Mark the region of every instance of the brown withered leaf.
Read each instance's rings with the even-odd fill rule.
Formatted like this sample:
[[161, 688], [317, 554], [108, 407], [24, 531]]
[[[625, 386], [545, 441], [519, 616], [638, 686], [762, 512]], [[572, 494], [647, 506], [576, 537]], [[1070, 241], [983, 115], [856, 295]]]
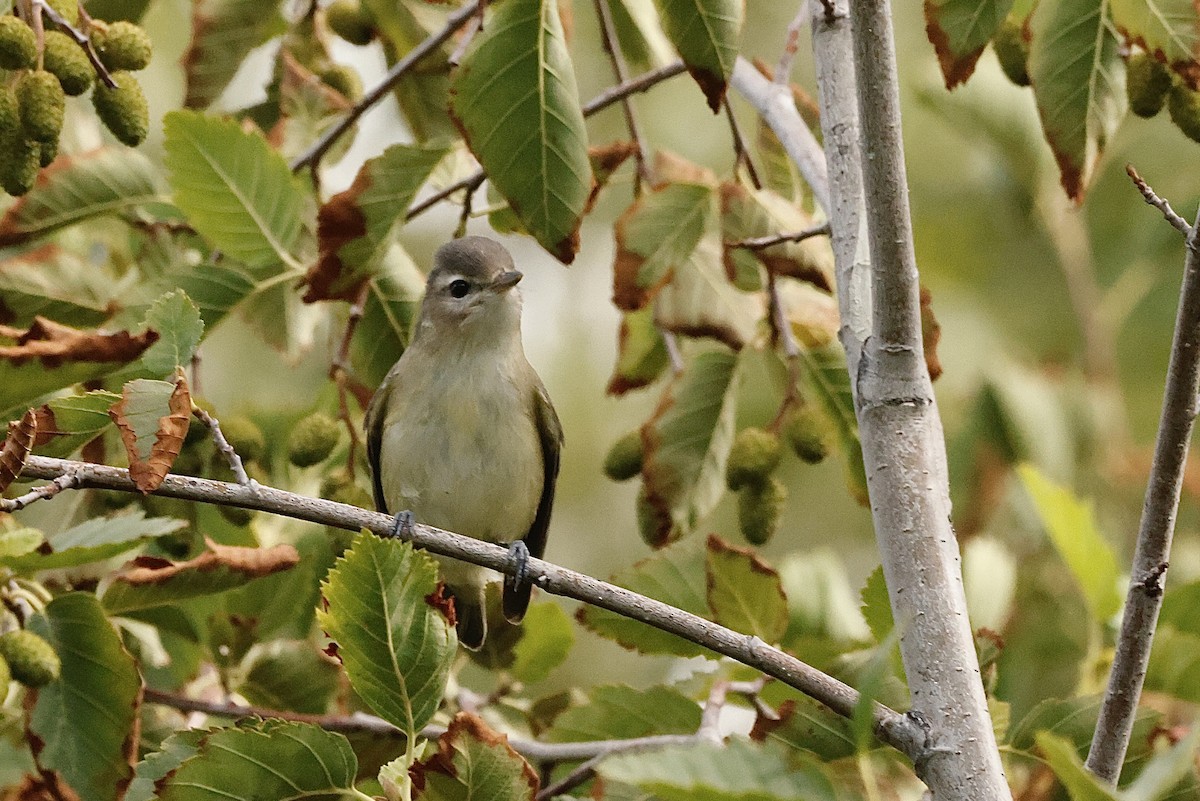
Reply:
[[31, 451], [37, 431], [37, 423], [34, 409], [28, 409], [20, 419], [9, 423], [6, 438], [0, 450], [0, 492], [6, 490], [19, 476]]
[[654, 303], [654, 321], [661, 329], [694, 338], [711, 338], [724, 343], [734, 350], [739, 350], [753, 338], [759, 322], [766, 314], [766, 295], [761, 292], [745, 292], [737, 288], [726, 275], [721, 259], [721, 243], [715, 233], [703, 237], [689, 256], [674, 269], [670, 279], [659, 291]]
[[80, 801], [80, 798], [69, 785], [62, 781], [58, 773], [54, 771], [44, 771], [42, 776], [25, 775], [20, 783], [5, 788], [0, 796], [0, 801]]
[[123, 387], [122, 398], [110, 408], [108, 414], [117, 426], [128, 456], [130, 476], [141, 493], [149, 494], [161, 485], [179, 453], [189, 425], [191, 406], [190, 390], [182, 370], [177, 372], [174, 383], [141, 379], [130, 381]]
[[719, 183], [715, 172], [709, 168], [694, 163], [675, 153], [665, 150], [658, 150], [655, 154], [654, 164], [655, 176], [659, 184], [655, 187], [669, 183], [690, 183], [703, 184], [715, 188]]
[[606, 145], [589, 147], [588, 154], [592, 169], [593, 177], [593, 185], [585, 206], [584, 214], [589, 213], [593, 208], [601, 190], [606, 186], [613, 173], [627, 160], [637, 152], [637, 147], [635, 143], [630, 141], [617, 141]]
[[618, 337], [618, 357], [606, 391], [609, 395], [621, 395], [626, 392], [646, 386], [658, 378], [667, 367], [669, 360], [663, 336], [654, 324], [652, 309], [623, 314]]
[[159, 334], [151, 329], [136, 335], [126, 331], [106, 333], [79, 330], [38, 316], [27, 330], [0, 325], [0, 338], [13, 340], [14, 344], [0, 346], [0, 359], [20, 365], [32, 359], [39, 359], [44, 367], [52, 369], [69, 362], [110, 362], [125, 363], [137, 358], [159, 338]]
[[[303, 299], [307, 304], [322, 300], [355, 300], [360, 288], [359, 283], [349, 283], [340, 280], [346, 267], [338, 253], [342, 246], [366, 236], [366, 219], [356, 201], [358, 196], [370, 185], [370, 174], [361, 170], [350, 188], [332, 197], [318, 209], [318, 232], [319, 252], [317, 260], [309, 270], [303, 281], [306, 289]], [[369, 277], [363, 276], [364, 281]]]
[[[413, 764], [408, 773], [419, 796], [436, 788], [438, 797], [473, 797], [481, 789], [480, 782], [485, 780], [490, 793], [506, 798], [534, 798], [541, 784], [536, 772], [510, 745], [507, 736], [492, 729], [478, 716], [469, 712], [459, 712], [450, 723], [446, 732], [438, 738], [437, 751], [428, 757]], [[484, 758], [490, 767], [485, 778], [469, 768], [477, 763]]]
[[114, 582], [121, 582], [133, 586], [147, 586], [163, 584], [189, 573], [211, 573], [222, 571], [235, 575], [238, 583], [230, 586], [238, 586], [246, 580], [258, 578], [292, 568], [299, 563], [300, 557], [295, 547], [289, 544], [280, 544], [265, 548], [230, 546], [222, 545], [206, 538], [207, 550], [194, 558], [179, 563], [155, 557], [143, 556], [133, 559], [129, 568], [115, 576]]
[[941, 335], [941, 327], [934, 314], [932, 307], [932, 295], [929, 289], [923, 285], [920, 288], [920, 306], [924, 355], [931, 380], [935, 380], [942, 374], [943, 370], [937, 351]]
[[738, 261], [756, 260], [772, 273], [806, 281], [826, 291], [832, 292], [834, 284], [833, 254], [827, 237], [814, 237], [798, 242], [784, 242], [764, 248], [752, 249], [730, 246], [741, 240], [800, 231], [813, 225], [812, 218], [792, 202], [770, 190], [753, 191], [733, 182], [723, 182], [720, 188], [722, 229], [725, 242], [723, 262], [732, 281], [738, 273]]

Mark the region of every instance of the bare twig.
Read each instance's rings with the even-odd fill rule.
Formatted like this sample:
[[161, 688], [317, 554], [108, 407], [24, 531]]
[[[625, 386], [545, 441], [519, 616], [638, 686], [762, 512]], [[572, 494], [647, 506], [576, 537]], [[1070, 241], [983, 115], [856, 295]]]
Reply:
[[[598, 606], [684, 638], [754, 668], [820, 701], [840, 716], [852, 717], [860, 695], [849, 686], [754, 637], [749, 637], [669, 605], [540, 559], [530, 558], [526, 567], [526, 576], [543, 590]], [[264, 486], [249, 487], [188, 476], [168, 475], [153, 495], [252, 509], [352, 531], [366, 529], [380, 536], [392, 536], [395, 520], [387, 515], [336, 502], [311, 498]], [[504, 572], [515, 570], [507, 548], [420, 524], [416, 525], [410, 542], [425, 550]], [[70, 471], [78, 472], [78, 487], [134, 492], [136, 487], [125, 469], [30, 455], [21, 474], [28, 478], [54, 479]], [[874, 730], [880, 738], [916, 760], [924, 753], [925, 737], [921, 729], [903, 715], [876, 702], [874, 708]]]
[[448, 186], [428, 197], [414, 204], [406, 213], [405, 219], [410, 220], [459, 191], [465, 191], [468, 197], [475, 192], [484, 181], [486, 176], [480, 169], [471, 175]]
[[701, 721], [697, 734], [702, 740], [719, 744], [721, 739], [719, 722], [731, 684], [728, 680], [718, 679], [711, 687], [703, 709]]
[[117, 84], [107, 69], [99, 59], [89, 39], [85, 34], [74, 27], [44, 0], [33, 0], [35, 8], [40, 9], [41, 14], [47, 16], [83, 50], [101, 82], [110, 89], [116, 88]]
[[479, 7], [479, 13], [473, 16], [465, 29], [462, 37], [451, 54], [448, 59], [449, 64], [456, 67], [464, 56], [468, 47], [478, 32], [482, 27], [482, 18], [483, 4], [481, 3]]
[[547, 785], [539, 791], [535, 797], [535, 801], [545, 801], [568, 792], [595, 777], [596, 768], [608, 754], [598, 754], [598, 755], [582, 763], [562, 778], [557, 781]]
[[1147, 203], [1157, 208], [1168, 222], [1186, 237], [1192, 233], [1192, 227], [1177, 213], [1173, 209], [1168, 201], [1158, 196], [1152, 188], [1141, 177], [1132, 164], [1127, 164], [1125, 170]]
[[350, 363], [349, 352], [354, 333], [363, 316], [365, 307], [370, 291], [370, 283], [364, 283], [350, 309], [338, 350], [330, 367], [329, 376], [334, 382], [337, 388], [339, 405], [339, 415], [348, 431], [350, 442], [347, 460], [347, 471], [350, 478], [354, 478], [357, 451], [361, 444], [357, 426], [351, 416], [347, 398], [348, 390], [347, 383], [351, 380], [349, 367]]
[[[614, 74], [619, 84], [625, 84], [629, 79], [628, 68], [620, 48], [610, 10], [607, 0], [594, 0], [594, 5], [601, 33], [603, 46], [609, 57]], [[649, 151], [641, 132], [631, 100], [627, 95], [620, 100], [626, 122], [626, 126], [635, 144], [636, 176], [634, 187], [635, 196], [640, 194], [642, 180], [653, 182], [649, 172], [650, 158]]]
[[830, 234], [830, 223], [826, 221], [796, 232], [788, 232], [772, 235], [745, 239], [726, 243], [727, 247], [734, 247], [752, 250], [762, 250], [780, 244], [791, 242], [799, 242], [812, 237]]
[[[1109, 681], [1086, 764], [1087, 768], [1104, 781], [1115, 784], [1125, 757], [1144, 680], [1162, 599], [1184, 472], [1197, 410], [1197, 393], [1200, 386], [1200, 214], [1195, 225], [1188, 227], [1185, 264], [1152, 466], [1148, 482], [1125, 606]], [[1157, 207], [1178, 230], [1179, 226], [1167, 212], [1169, 206], [1149, 200], [1154, 193], [1130, 170], [1131, 176], [1148, 202]]]
[[677, 338], [674, 332], [661, 328], [656, 324], [663, 338], [665, 347], [671, 366], [673, 374], [677, 375], [681, 374], [684, 370], [685, 365]]
[[453, 12], [448, 18], [442, 29], [431, 34], [407, 53], [389, 69], [383, 80], [369, 91], [335, 124], [329, 127], [310, 147], [291, 162], [290, 167], [293, 172], [309, 167], [316, 167], [324, 155], [340, 137], [352, 127], [364, 113], [385, 97], [400, 80], [418, 63], [436, 50], [473, 16], [478, 10], [481, 0], [473, 0]]
[[807, 23], [812, 12], [809, 6], [809, 0], [802, 0], [797, 13], [787, 28], [784, 45], [775, 72], [774, 80], [778, 85], [788, 86], [793, 62], [799, 48], [800, 33]]
[[193, 403], [191, 413], [209, 429], [217, 450], [224, 456], [239, 485], [249, 486], [251, 481], [246, 471], [241, 458], [227, 440], [221, 430], [219, 421], [205, 410]]
[[26, 493], [11, 499], [0, 498], [0, 511], [7, 512], [15, 512], [25, 508], [31, 504], [40, 500], [48, 500], [64, 490], [78, 487], [80, 483], [78, 476], [72, 471], [68, 471], [52, 480], [47, 484], [35, 488]]
[[[197, 712], [218, 717], [239, 718], [257, 717], [264, 719], [272, 718], [313, 724], [329, 731], [344, 733], [365, 733], [374, 735], [404, 737], [403, 732], [383, 719], [362, 713], [350, 715], [324, 715], [308, 714], [229, 702], [207, 701], [162, 691], [147, 687], [144, 691], [144, 701], [188, 712]], [[430, 729], [433, 737], [440, 736], [436, 729]]]
[[727, 95], [723, 99], [723, 106], [730, 128], [732, 141], [735, 153], [735, 164], [739, 164], [744, 166], [754, 188], [761, 189], [762, 184], [750, 154], [747, 148], [738, 123], [734, 114]]

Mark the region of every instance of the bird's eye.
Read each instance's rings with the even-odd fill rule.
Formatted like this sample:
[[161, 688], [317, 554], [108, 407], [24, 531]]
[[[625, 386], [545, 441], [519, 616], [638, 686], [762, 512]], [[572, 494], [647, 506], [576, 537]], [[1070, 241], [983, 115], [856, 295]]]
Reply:
[[463, 298], [468, 294], [470, 287], [469, 283], [467, 281], [460, 279], [456, 279], [449, 284], [449, 291], [453, 298]]

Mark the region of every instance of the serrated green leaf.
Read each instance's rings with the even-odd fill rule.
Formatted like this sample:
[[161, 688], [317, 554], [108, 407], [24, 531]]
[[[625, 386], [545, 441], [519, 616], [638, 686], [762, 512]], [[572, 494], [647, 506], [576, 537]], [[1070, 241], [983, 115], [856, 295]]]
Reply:
[[715, 506], [723, 494], [725, 467], [734, 432], [737, 386], [737, 356], [725, 351], [709, 351], [698, 356], [669, 385], [655, 414], [642, 428], [644, 445], [643, 474], [647, 501], [654, 514], [657, 526], [655, 544], [659, 546], [677, 539], [693, 529]]
[[211, 330], [240, 302], [251, 295], [255, 288], [255, 280], [242, 269], [224, 263], [218, 264], [205, 263], [170, 276], [170, 282], [185, 292], [198, 308], [205, 328]]
[[224, 90], [249, 52], [272, 36], [284, 32], [287, 26], [276, 4], [265, 5], [259, 0], [201, 0], [195, 4], [192, 19], [192, 39], [184, 59], [186, 90], [183, 105], [188, 108], [206, 109]]
[[360, 533], [353, 546], [336, 564], [321, 588], [328, 608], [317, 611], [319, 625], [336, 643], [352, 687], [370, 708], [413, 738], [432, 717], [443, 696], [458, 641], [443, 609], [436, 606], [432, 597], [439, 581], [436, 561], [408, 544]]
[[665, 801], [834, 801], [838, 797], [829, 776], [815, 759], [802, 754], [784, 754], [780, 748], [767, 744], [756, 744], [734, 736], [723, 747], [707, 743], [662, 749], [653, 752], [619, 754], [603, 761], [597, 767], [598, 775], [609, 781], [635, 785]]
[[574, 643], [574, 628], [570, 619], [559, 605], [551, 602], [531, 604], [523, 622], [522, 634], [514, 648], [515, 660], [509, 671], [515, 678], [528, 684], [543, 680], [566, 659]]
[[122, 797], [126, 785], [132, 777], [137, 751], [136, 721], [141, 701], [141, 680], [132, 656], [124, 649], [119, 634], [105, 616], [95, 596], [88, 593], [71, 593], [57, 597], [47, 605], [44, 613], [30, 619], [30, 628], [52, 644], [62, 663], [60, 679], [40, 689], [29, 721], [29, 731], [45, 744], [38, 754], [39, 766], [58, 772], [80, 797], [100, 801], [113, 801]]
[[779, 643], [788, 626], [787, 601], [778, 572], [748, 549], [736, 548], [724, 542], [713, 534], [707, 539], [706, 558], [707, 602], [716, 622], [740, 633], [756, 636], [768, 643]]
[[382, 266], [380, 274], [371, 279], [363, 314], [351, 345], [351, 363], [356, 373], [370, 387], [377, 387], [409, 344], [413, 322], [419, 311], [420, 302], [424, 292], [424, 277], [406, 252], [398, 245], [391, 249]]
[[[1087, 748], [1091, 742], [1103, 698], [1097, 694], [1069, 699], [1050, 698], [1040, 702], [1017, 723], [1010, 728], [1008, 743], [1014, 749], [1025, 751], [1033, 748], [1039, 733], [1050, 732], [1069, 741], [1076, 752]], [[1162, 720], [1162, 713], [1143, 707], [1137, 712], [1131, 743], [1148, 746], [1150, 734]]]
[[147, 518], [143, 510], [135, 510], [128, 513], [106, 518], [94, 518], [49, 537], [48, 541], [54, 552], [44, 554], [36, 553], [0, 559], [6, 565], [17, 572], [25, 572], [75, 566], [105, 559], [135, 548], [145, 540], [174, 532], [186, 527], [187, 521], [162, 517]]
[[545, 738], [557, 742], [573, 742], [630, 738], [666, 734], [692, 734], [700, 727], [702, 712], [697, 703], [672, 687], [656, 686], [641, 690], [624, 685], [599, 685], [588, 690], [588, 700], [584, 705], [571, 707], [557, 716]]
[[649, 308], [623, 314], [618, 337], [618, 357], [606, 390], [608, 394], [617, 395], [652, 384], [666, 369], [669, 359], [662, 333], [654, 324], [653, 309]]
[[465, 138], [490, 180], [528, 230], [543, 247], [565, 264], [572, 261], [578, 248], [578, 230], [592, 183], [585, 129], [573, 69], [559, 15], [558, 4], [553, 0], [508, 0], [490, 7], [491, 15], [454, 72], [451, 84], [451, 110], [462, 126]]
[[50, 168], [43, 170], [33, 188], [9, 208], [0, 220], [0, 248], [31, 241], [60, 229], [97, 216], [115, 214], [130, 208], [162, 199], [157, 172], [148, 158], [136, 150], [123, 147], [106, 147], [96, 150], [57, 158]]
[[[612, 583], [706, 618], [710, 617], [704, 586], [704, 553], [695, 541], [685, 541], [663, 549], [612, 577]], [[684, 657], [690, 657], [709, 653], [706, 649], [681, 638], [596, 606], [583, 606], [578, 613], [579, 620], [594, 632], [617, 642], [625, 647], [649, 654], [667, 654]]]
[[894, 619], [882, 566], [878, 566], [870, 574], [861, 592], [861, 611], [875, 641], [880, 644], [889, 636], [894, 627]]
[[1191, 0], [1109, 0], [1113, 22], [1127, 39], [1141, 44], [1146, 51], [1160, 56], [1174, 70], [1194, 86], [1200, 77], [1200, 11]]
[[716, 197], [713, 187], [705, 184], [687, 183], [672, 183], [644, 195], [634, 201], [615, 223], [617, 249], [614, 270], [614, 303], [624, 311], [633, 311], [645, 307], [654, 296], [664, 279], [691, 256], [716, 218]]
[[177, 367], [184, 367], [189, 365], [203, 334], [204, 326], [199, 310], [185, 292], [179, 290], [162, 295], [152, 304], [145, 317], [145, 327], [160, 334], [158, 340], [142, 355], [141, 364], [148, 373], [161, 377], [173, 374]]
[[704, 235], [690, 255], [674, 269], [670, 279], [659, 291], [654, 302], [654, 320], [660, 328], [683, 336], [712, 338], [738, 351], [751, 340], [766, 312], [766, 300], [764, 294], [744, 292], [734, 285], [724, 269], [719, 232], [714, 228]]
[[490, 729], [479, 717], [468, 713], [459, 713], [439, 740], [437, 753], [410, 768], [412, 775], [418, 776], [414, 798], [423, 801], [533, 801], [539, 785], [538, 777], [532, 768], [508, 743], [507, 738]]
[[1114, 791], [1086, 769], [1070, 741], [1048, 732], [1042, 732], [1037, 735], [1037, 745], [1046, 761], [1067, 790], [1072, 801], [1115, 801], [1119, 798]]
[[664, 33], [673, 44], [704, 93], [710, 108], [715, 114], [719, 109], [738, 55], [740, 34], [744, 16], [744, 4], [742, 0], [654, 0], [661, 16]]
[[338, 687], [339, 670], [336, 664], [324, 656], [308, 641], [275, 641], [262, 650], [253, 655], [236, 690], [252, 704], [271, 709], [313, 714], [324, 714]]
[[1051, 482], [1033, 466], [1026, 464], [1018, 467], [1018, 474], [1034, 503], [1040, 518], [1052, 543], [1078, 583], [1094, 619], [1102, 623], [1112, 617], [1121, 607], [1120, 575], [1112, 548], [1098, 531], [1091, 503], [1078, 500], [1069, 490]]
[[1082, 201], [1096, 164], [1126, 112], [1125, 67], [1107, 3], [1090, 0], [1045, 0], [1039, 3], [1031, 18], [1032, 39], [1028, 68], [1044, 133], [1059, 165], [1061, 183], [1068, 196], [1077, 202]]
[[44, 534], [36, 528], [22, 527], [23, 528], [7, 529], [0, 531], [0, 558], [9, 557], [18, 557], [29, 553], [38, 547], [44, 540]]
[[215, 798], [243, 801], [279, 801], [283, 799], [319, 798], [328, 800], [362, 798], [352, 790], [358, 762], [344, 735], [325, 731], [311, 724], [269, 720], [252, 727], [215, 730], [201, 740], [196, 753], [159, 781], [159, 801], [210, 801]]
[[88, 327], [98, 325], [111, 317], [114, 310], [112, 282], [95, 266], [52, 243], [5, 259], [0, 264], [0, 295], [3, 299], [3, 309], [9, 325], [28, 326], [39, 315], [67, 325]]
[[38, 431], [34, 446], [37, 453], [46, 456], [64, 458], [108, 429], [113, 423], [107, 412], [121, 397], [117, 394], [101, 390], [84, 394], [53, 399], [36, 411]]
[[775, 741], [793, 749], [808, 751], [824, 761], [831, 761], [853, 755], [857, 750], [855, 735], [850, 721], [831, 712], [827, 707], [805, 696], [793, 696], [784, 701], [777, 710], [778, 720], [758, 719], [751, 737], [759, 741]]
[[189, 111], [174, 111], [164, 117], [166, 161], [176, 205], [185, 212], [190, 223], [219, 249], [253, 269], [282, 263], [298, 269], [298, 262], [294, 251], [301, 233], [305, 205], [303, 191], [282, 156], [272, 148], [261, 135], [244, 131], [236, 122]]
[[156, 750], [147, 754], [135, 767], [135, 775], [126, 794], [124, 801], [154, 801], [157, 797], [155, 782], [177, 768], [187, 759], [195, 755], [204, 739], [208, 736], [209, 732], [198, 729], [176, 731], [165, 739]]
[[927, 0], [924, 4], [927, 34], [937, 53], [946, 87], [951, 89], [967, 80], [973, 72], [977, 61], [992, 36], [1009, 13], [1013, 0]]
[[304, 299], [308, 302], [330, 299], [354, 300], [363, 282], [379, 274], [382, 262], [394, 245], [396, 235], [405, 220], [405, 213], [432, 171], [448, 152], [447, 146], [392, 145], [382, 154], [363, 163], [350, 188], [331, 197], [318, 211], [318, 261], [305, 278], [308, 289]]

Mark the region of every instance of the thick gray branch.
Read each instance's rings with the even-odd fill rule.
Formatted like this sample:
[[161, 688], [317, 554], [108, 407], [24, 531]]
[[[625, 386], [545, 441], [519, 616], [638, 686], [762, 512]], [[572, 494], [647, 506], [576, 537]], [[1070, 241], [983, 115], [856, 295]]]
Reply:
[[[1122, 623], [1108, 685], [1086, 765], [1097, 776], [1115, 785], [1124, 761], [1145, 676], [1160, 609], [1189, 445], [1197, 410], [1197, 394], [1200, 389], [1200, 213], [1195, 224], [1187, 232], [1185, 265], [1153, 462], [1146, 493]], [[1135, 178], [1149, 202], [1162, 210], [1166, 204], [1155, 203], [1143, 182]]]
[[[841, 716], [852, 717], [861, 696], [853, 688], [755, 637], [744, 635], [669, 605], [539, 559], [530, 558], [526, 574], [536, 585], [549, 592], [592, 604], [684, 638], [757, 669], [814, 698]], [[260, 485], [241, 485], [170, 474], [153, 494], [189, 500], [257, 510], [354, 531], [366, 529], [380, 536], [391, 536], [395, 520], [387, 515], [332, 501], [311, 498]], [[419, 548], [504, 572], [514, 569], [507, 549], [503, 547], [418, 523], [410, 542]], [[30, 455], [22, 473], [23, 478], [53, 479], [72, 473], [77, 487], [136, 491], [126, 469]], [[903, 715], [878, 703], [874, 704], [874, 732], [881, 739], [915, 760], [924, 755], [925, 739], [923, 732]]]

